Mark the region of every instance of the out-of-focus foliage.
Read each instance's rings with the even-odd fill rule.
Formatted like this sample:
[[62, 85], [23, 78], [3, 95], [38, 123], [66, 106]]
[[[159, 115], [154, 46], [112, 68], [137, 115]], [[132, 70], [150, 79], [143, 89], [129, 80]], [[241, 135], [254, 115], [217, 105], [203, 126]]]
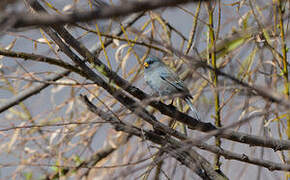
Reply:
[[[196, 62], [201, 61], [251, 85], [261, 88], [275, 96], [288, 100], [289, 96], [288, 62], [289, 32], [289, 1], [254, 0], [226, 1], [217, 0], [210, 5], [206, 2], [201, 3], [197, 2], [177, 6], [173, 8], [162, 8], [142, 14], [134, 14], [123, 17], [65, 25], [67, 30], [105, 64], [115, 72], [135, 86], [150, 94], [151, 92], [143, 81], [143, 61], [150, 54], [162, 58], [186, 83], [194, 99], [194, 103], [200, 112], [203, 121], [214, 123], [218, 113], [222, 127], [226, 126], [259, 112], [264, 114], [236, 127], [233, 130], [263, 137], [271, 137], [277, 139], [288, 139], [290, 135], [290, 112], [283, 106], [258, 95], [253, 95], [245, 87], [196, 64]], [[122, 132], [115, 131], [110, 124], [90, 112], [78, 97], [81, 93], [87, 95], [97, 107], [109, 112], [122, 121], [148, 130], [153, 128], [121, 104], [105, 90], [88, 80], [80, 68], [60, 50], [59, 46], [38, 26], [15, 30], [5, 29], [0, 35], [0, 107], [14, 98], [38, 85], [47, 83], [48, 85], [35, 94], [28, 97], [0, 114], [0, 177], [12, 179], [66, 178], [111, 179], [186, 179], [199, 178], [196, 174], [182, 165], [174, 158], [167, 156], [160, 162], [155, 162], [159, 146], [150, 142]], [[257, 166], [220, 158], [221, 170], [231, 179], [242, 179], [253, 178], [253, 173], [262, 179], [283, 178], [287, 173], [280, 171], [271, 171]], [[81, 0], [68, 1], [62, 0], [38, 0], [50, 14], [67, 14], [80, 10], [85, 11], [126, 2], [115, 0], [101, 1]], [[289, 159], [287, 151], [274, 151], [259, 147], [254, 147], [222, 139], [220, 147], [234, 152], [286, 164]], [[30, 11], [30, 6], [22, 1], [1, 1], [0, 6], [3, 12], [22, 11]], [[145, 107], [163, 123], [170, 125], [180, 132], [184, 131], [181, 124], [174, 124], [172, 118], [162, 115], [151, 107]], [[214, 165], [214, 159], [219, 158], [210, 152], [199, 150], [198, 152]], [[177, 100], [173, 104], [181, 111], [191, 114], [189, 107]], [[105, 77], [102, 68], [89, 65], [114, 87], [119, 88], [110, 80]], [[205, 134], [187, 129], [187, 136], [198, 138]], [[63, 72], [66, 69], [72, 71], [57, 80], [46, 80]], [[197, 61], [191, 63], [179, 54], [183, 52]], [[210, 26], [210, 10], [212, 10], [212, 30]], [[215, 145], [214, 137], [206, 142]], [[214, 36], [210, 36], [210, 29]]]

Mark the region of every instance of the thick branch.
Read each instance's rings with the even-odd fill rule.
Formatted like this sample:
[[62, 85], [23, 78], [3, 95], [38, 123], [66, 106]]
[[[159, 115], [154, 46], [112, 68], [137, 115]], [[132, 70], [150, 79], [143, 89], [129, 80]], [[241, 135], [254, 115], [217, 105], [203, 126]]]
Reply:
[[[211, 145], [209, 145], [198, 140], [196, 141], [186, 138], [185, 140], [184, 138], [182, 145], [180, 145], [179, 149], [171, 149], [172, 151], [187, 150], [191, 148], [193, 144], [194, 145], [201, 149], [220, 155], [224, 156], [227, 159], [232, 159], [260, 166], [267, 168], [271, 171], [276, 170], [290, 171], [290, 165], [277, 163], [268, 160], [264, 160], [248, 156], [245, 154], [240, 154], [236, 153]], [[119, 130], [130, 133], [132, 132], [125, 131], [131, 128], [130, 125], [126, 125], [118, 120], [110, 114], [104, 112], [92, 104], [85, 96], [81, 96], [81, 98], [86, 104], [90, 110], [98, 115], [104, 120], [109, 122], [118, 130]], [[161, 141], [161, 142], [176, 143], [175, 141], [173, 142], [171, 138], [166, 137], [166, 140]], [[128, 126], [125, 128], [121, 128], [118, 126]], [[161, 150], [166, 149], [164, 150], [168, 152], [170, 152], [166, 150], [167, 146]], [[153, 137], [157, 140], [159, 138]], [[146, 130], [142, 130], [142, 131], [147, 132]], [[153, 142], [157, 143], [155, 141], [151, 140]], [[162, 144], [159, 142], [157, 142], [158, 144]], [[131, 133], [135, 135], [137, 134]], [[155, 135], [158, 136], [160, 135]]]
[[124, 16], [134, 13], [148, 10], [152, 10], [163, 7], [173, 7], [177, 5], [192, 2], [199, 2], [199, 0], [165, 0], [167, 1], [161, 0], [148, 0], [144, 1], [132, 1], [118, 5], [114, 6], [101, 6], [103, 7], [92, 11], [80, 12], [75, 12], [71, 14], [61, 15], [53, 15], [43, 14], [35, 16], [27, 14], [24, 17], [23, 12], [12, 16], [17, 19], [14, 26], [15, 28], [26, 27], [30, 26], [57, 25], [69, 23], [81, 22], [85, 22], [96, 19], [103, 19]]
[[[142, 118], [156, 128], [170, 130], [167, 126], [157, 123], [155, 117], [143, 108], [134, 100], [121, 91], [114, 88], [107, 83], [81, 60], [62, 40], [62, 39], [73, 48], [81, 55], [90, 62], [96, 66], [99, 72], [126, 91], [135, 97], [141, 100], [149, 99], [149, 96], [139, 89], [133, 86], [110, 69], [104, 64], [78, 41], [64, 28], [60, 26], [51, 26], [56, 32], [47, 27], [43, 28], [48, 35], [56, 42], [62, 51], [74, 61], [87, 75], [93, 82], [102, 87], [122, 104], [138, 116]], [[241, 133], [230, 130], [226, 130], [217, 136], [253, 146], [269, 147], [275, 150], [283, 150], [290, 149], [290, 141], [284, 140], [279, 140], [246, 134], [247, 133]], [[158, 109], [162, 114], [167, 115], [187, 125], [192, 129], [207, 132], [218, 129], [210, 123], [201, 122], [191, 117], [186, 114], [176, 110], [174, 107], [166, 105], [160, 102], [150, 102], [149, 104]], [[37, 11], [45, 11], [36, 1], [30, 5]], [[171, 129], [171, 134], [178, 138], [182, 138], [181, 134]], [[59, 34], [62, 38], [60, 40]]]
[[179, 142], [170, 137], [164, 137], [152, 132], [142, 129], [136, 127], [122, 122], [110, 114], [105, 112], [92, 104], [85, 96], [81, 96], [83, 102], [85, 102], [89, 109], [91, 111], [101, 117], [102, 119], [111, 123], [117, 131], [121, 131], [146, 139], [163, 146], [162, 150], [170, 155], [175, 158], [194, 172], [202, 178], [205, 179], [227, 179], [219, 174], [214, 170], [209, 162], [190, 147], [184, 149], [184, 144], [181, 142]]

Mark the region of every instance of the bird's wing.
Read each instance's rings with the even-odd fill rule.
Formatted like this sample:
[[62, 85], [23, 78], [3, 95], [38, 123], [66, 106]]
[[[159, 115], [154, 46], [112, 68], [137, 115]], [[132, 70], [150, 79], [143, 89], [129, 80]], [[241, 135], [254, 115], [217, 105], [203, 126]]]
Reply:
[[183, 82], [172, 72], [161, 72], [160, 75], [161, 79], [165, 81], [169, 84], [176, 88], [178, 91], [182, 92], [186, 92], [188, 91]]

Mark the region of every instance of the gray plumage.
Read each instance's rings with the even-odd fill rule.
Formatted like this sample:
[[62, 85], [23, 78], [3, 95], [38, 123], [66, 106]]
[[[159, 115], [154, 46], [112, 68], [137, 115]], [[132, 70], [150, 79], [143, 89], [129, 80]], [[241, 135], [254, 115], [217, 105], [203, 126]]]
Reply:
[[145, 82], [149, 85], [152, 90], [160, 96], [171, 96], [175, 94], [179, 94], [187, 103], [194, 114], [196, 119], [200, 120], [196, 109], [191, 102], [192, 97], [188, 89], [185, 85], [183, 81], [177, 76], [177, 74], [167, 67], [159, 58], [150, 56], [152, 57], [147, 58], [144, 63], [145, 68], [144, 71], [144, 76]]

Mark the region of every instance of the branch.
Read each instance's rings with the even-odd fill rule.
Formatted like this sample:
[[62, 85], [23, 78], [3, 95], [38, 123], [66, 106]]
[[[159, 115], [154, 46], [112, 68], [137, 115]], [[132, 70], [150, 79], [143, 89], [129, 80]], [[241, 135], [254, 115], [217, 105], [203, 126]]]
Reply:
[[103, 121], [96, 121], [94, 122], [72, 122], [60, 123], [56, 123], [50, 124], [52, 123], [42, 124], [25, 125], [19, 126], [14, 126], [5, 128], [1, 128], [0, 131], [0, 132], [11, 131], [9, 130], [24, 129], [40, 128], [47, 127], [55, 127], [73, 125], [90, 125], [94, 124], [107, 123]]
[[184, 144], [172, 138], [167, 136], [163, 137], [153, 132], [138, 128], [120, 121], [120, 120], [113, 116], [109, 113], [107, 113], [95, 106], [88, 100], [86, 96], [81, 96], [82, 101], [86, 104], [89, 110], [94, 113], [101, 117], [102, 119], [111, 123], [117, 131], [122, 131], [148, 140], [167, 148], [162, 148], [163, 151], [175, 158], [194, 172], [202, 178], [205, 179], [227, 179], [219, 174], [213, 169], [211, 164], [204, 158], [194, 151], [191, 147], [184, 149]]
[[[131, 26], [144, 15], [144, 12], [140, 13], [130, 15], [127, 19], [126, 19], [122, 22], [122, 26], [123, 24], [125, 30], [129, 27]], [[90, 51], [94, 53], [93, 54], [97, 55], [102, 51], [101, 42], [99, 42], [91, 48]], [[122, 29], [119, 26], [112, 30], [111, 34], [114, 36], [121, 36], [123, 33]], [[113, 42], [113, 39], [105, 39], [104, 43], [103, 41], [104, 47], [106, 47]]]
[[[16, 18], [14, 25], [15, 28], [25, 27], [32, 26], [39, 26], [60, 25], [70, 23], [85, 22], [96, 19], [104, 19], [122, 16], [122, 17], [130, 14], [143, 11], [152, 10], [163, 7], [173, 7], [179, 4], [183, 4], [193, 2], [199, 2], [199, 0], [165, 0], [167, 1], [161, 0], [147, 0], [145, 1], [132, 1], [124, 3], [119, 5], [113, 6], [104, 6], [95, 10], [83, 12], [75, 12], [71, 14], [61, 15], [53, 15], [43, 14], [35, 16], [36, 15], [30, 15], [26, 13], [20, 12], [22, 13], [13, 13], [13, 18]], [[34, 0], [30, 0], [31, 3], [34, 3]], [[6, 16], [12, 16], [10, 14]], [[207, 0], [202, 0], [205, 1]]]
[[272, 161], [268, 160], [264, 160], [252, 157], [249, 156], [243, 153], [244, 154], [240, 154], [229, 151], [222, 148], [211, 145], [206, 144], [199, 141], [200, 142], [195, 144], [198, 148], [203, 149], [222, 156], [227, 159], [231, 159], [236, 160], [247, 163], [253, 164], [259, 166], [264, 167], [271, 171], [278, 170], [286, 171], [290, 171], [290, 165], [286, 164], [276, 163]]
[[[0, 106], [0, 113], [1, 113], [10, 108], [18, 104], [28, 98], [38, 93], [42, 90], [50, 85], [49, 83], [42, 83], [44, 84], [35, 85], [35, 86], [28, 89], [18, 94], [18, 95], [11, 98], [6, 102]], [[47, 81], [55, 81], [63, 77], [68, 75], [71, 72], [67, 71], [65, 71], [59, 74], [55, 75], [54, 75], [44, 80]]]
[[[222, 76], [247, 89], [251, 90], [253, 92], [250, 92], [251, 95], [260, 96], [272, 102], [282, 105], [288, 109], [290, 108], [290, 102], [282, 96], [278, 96], [272, 92], [268, 88], [252, 85], [231, 75], [224, 72], [219, 69], [216, 69], [209, 65], [203, 60], [199, 60], [200, 58], [190, 56], [186, 55], [181, 51], [171, 46], [165, 44], [152, 38], [144, 36], [137, 31], [135, 29], [134, 32], [147, 39], [159, 45], [162, 45], [176, 54], [177, 56], [186, 60], [185, 62], [189, 64], [192, 68], [196, 69], [198, 67], [202, 67], [207, 69], [211, 71], [216, 71], [216, 73], [220, 76]], [[253, 28], [253, 29], [246, 32], [247, 33], [243, 32], [238, 33], [230, 38], [223, 40], [219, 46], [222, 46], [222, 44], [230, 39], [234, 39], [239, 38], [242, 34], [251, 33], [252, 37], [253, 36], [257, 33], [258, 33], [258, 29]], [[214, 50], [210, 50], [209, 53], [215, 52], [214, 51]]]
[[[185, 139], [178, 148], [179, 149], [170, 149], [177, 152], [182, 150], [182, 151], [190, 149], [192, 145], [196, 146], [201, 149], [220, 155], [224, 156], [227, 159], [232, 159], [247, 163], [248, 163], [267, 168], [271, 171], [276, 170], [290, 171], [290, 165], [285, 164], [277, 163], [267, 160], [263, 160], [256, 158], [251, 157], [246, 155], [247, 154], [240, 154], [229, 151], [213, 145], [209, 145], [198, 140]], [[104, 112], [100, 109], [91, 103], [86, 97], [87, 96], [81, 96], [82, 101], [86, 104], [90, 111], [91, 111], [99, 116], [105, 121], [109, 122], [110, 123], [114, 126], [116, 130], [122, 131], [136, 135], [132, 131], [128, 132], [128, 129], [132, 128], [131, 127], [131, 125], [127, 125], [120, 121], [110, 114]], [[165, 146], [173, 142], [173, 140], [168, 137], [164, 138], [167, 139], [160, 142], [168, 142]], [[165, 147], [160, 150], [170, 152], [166, 149], [169, 147]], [[142, 129], [142, 131], [147, 132], [146, 130]], [[162, 143], [158, 142], [157, 143], [162, 145]], [[151, 141], [156, 143], [156, 142], [150, 139]], [[127, 126], [124, 129], [123, 126]], [[174, 143], [178, 143], [176, 142], [174, 140]], [[145, 137], [146, 137], [146, 133], [145, 132]], [[158, 136], [160, 135], [156, 135], [154, 136]], [[134, 129], [136, 129], [135, 126]]]
[[[87, 174], [91, 168], [92, 168], [99, 162], [105, 158], [111, 155], [116, 150], [121, 146], [127, 143], [132, 136], [131, 135], [123, 134], [122, 141], [116, 141], [113, 143], [109, 143], [104, 147], [96, 152], [76, 167], [64, 167], [66, 168], [62, 169], [62, 173], [61, 176], [67, 176], [85, 167], [89, 167], [88, 168], [83, 174]], [[55, 179], [60, 179], [59, 175], [60, 176], [59, 172], [56, 172], [56, 173], [49, 175], [42, 179], [50, 180]]]
[[[150, 98], [149, 96], [139, 89], [133, 86], [127, 81], [122, 78], [116, 73], [110, 69], [104, 64], [78, 41], [63, 27], [54, 25], [50, 28], [46, 27], [42, 28], [55, 42], [65, 54], [73, 60], [87, 75], [94, 83], [103, 88], [122, 104], [134, 113], [149, 123], [155, 128], [168, 131], [172, 135], [181, 139], [185, 137], [182, 134], [158, 122], [149, 112], [130, 97], [118, 89], [115, 88], [107, 83], [97, 74], [90, 68], [76, 55], [73, 52], [67, 44], [68, 44], [82, 56], [86, 59], [101, 73], [106, 77], [111, 80], [110, 82], [114, 83], [135, 97], [141, 100], [145, 100]], [[241, 133], [230, 130], [226, 130], [217, 136], [234, 141], [248, 144], [252, 146], [259, 146], [271, 148], [275, 150], [290, 150], [290, 141], [284, 140], [280, 140]], [[159, 112], [187, 125], [192, 129], [198, 130], [203, 132], [207, 132], [218, 129], [210, 123], [205, 123], [197, 120], [177, 110], [172, 106], [164, 104], [160, 102], [153, 101], [148, 104], [161, 111]], [[43, 7], [35, 1], [30, 5], [37, 11], [44, 11]], [[51, 29], [52, 27], [56, 32]], [[66, 42], [65, 44], [62, 39]]]
[[31, 60], [40, 62], [44, 62], [50, 64], [58, 66], [76, 73], [80, 75], [85, 77], [86, 76], [84, 72], [83, 74], [83, 71], [76, 67], [59, 59], [52, 58], [37, 54], [33, 54], [22, 52], [18, 52], [9, 50], [1, 49], [0, 47], [0, 55], [11, 57], [20, 58], [24, 60]]

